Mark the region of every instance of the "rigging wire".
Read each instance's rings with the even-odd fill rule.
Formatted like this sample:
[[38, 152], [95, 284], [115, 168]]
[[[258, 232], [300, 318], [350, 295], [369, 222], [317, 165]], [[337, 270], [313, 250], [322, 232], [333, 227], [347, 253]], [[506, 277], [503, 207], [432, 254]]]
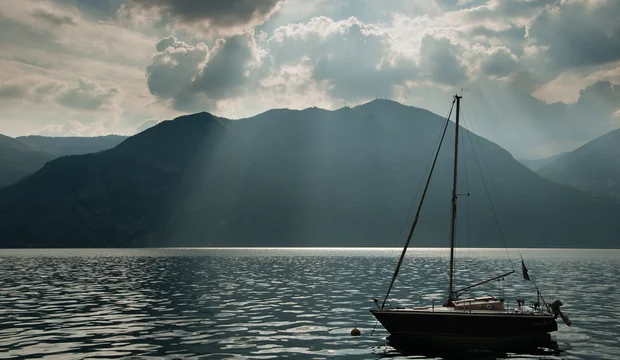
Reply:
[[[396, 244], [400, 239], [405, 228], [406, 224], [410, 223], [409, 221], [414, 204], [415, 204], [425, 179], [428, 177], [422, 176], [416, 188], [415, 194], [410, 203], [406, 216], [405, 221], [403, 221], [403, 224], [396, 239], [395, 239], [393, 248], [397, 248]], [[433, 150], [431, 153], [431, 156], [427, 162], [424, 173], [422, 174], [426, 175], [429, 171], [433, 162], [433, 155], [438, 152], [443, 137], [442, 134], [444, 132], [440, 132], [437, 136]], [[446, 121], [446, 126], [449, 121], [453, 108], [454, 101], [447, 116], [445, 117]], [[399, 280], [408, 286], [411, 286], [400, 279]], [[373, 298], [377, 295], [373, 292]]]
[[422, 206], [424, 200], [431, 180], [433, 171], [438, 159], [442, 143], [446, 133], [448, 126], [450, 120], [449, 119], [455, 104], [457, 100], [456, 96], [452, 104], [451, 108], [444, 127], [442, 132], [441, 139], [438, 146], [437, 150], [434, 156], [433, 163], [430, 170], [418, 207], [415, 218], [411, 227], [404, 247], [401, 254], [388, 289], [382, 303], [381, 310], [385, 305], [386, 301], [397, 277], [409, 244], [414, 231], [418, 221]]
[[[401, 227], [398, 235], [395, 239], [392, 248], [397, 248], [397, 243], [399, 242], [406, 225], [411, 217], [411, 213], [418, 196], [426, 178], [426, 176], [422, 176], [417, 186], [413, 197], [411, 201], [404, 221]], [[435, 154], [436, 150], [440, 145], [442, 138], [442, 133], [439, 133], [436, 140], [433, 148], [433, 152], [431, 152], [431, 156], [427, 162], [424, 173], [422, 174], [426, 175], [429, 171], [432, 164], [433, 157], [432, 155]], [[445, 118], [448, 120], [452, 112], [452, 106], [448, 114]], [[390, 253], [390, 257], [394, 256], [395, 250]], [[375, 298], [377, 292], [373, 292], [372, 298]], [[408, 287], [409, 285], [405, 283]]]
[[[471, 134], [468, 131], [468, 138], [471, 145], [474, 156], [481, 178], [484, 189], [490, 204], [495, 222], [498, 228], [499, 233], [505, 248], [508, 258], [513, 270], [514, 270], [514, 265], [512, 262], [508, 249], [504, 233], [500, 225], [499, 219], [495, 207], [491, 198], [491, 195], [484, 176], [482, 170], [478, 156], [473, 143]], [[504, 211], [503, 213], [503, 208], [495, 187], [494, 186], [492, 177], [490, 171], [488, 171], [491, 184], [493, 186], [493, 190], [495, 190], [495, 195], [498, 200], [500, 209], [506, 218]], [[481, 157], [488, 170], [488, 165], [484, 156], [484, 153], [480, 144], [480, 140], [476, 136], [476, 141], [478, 145]], [[474, 132], [475, 128], [472, 121], [470, 119], [469, 124]], [[470, 118], [467, 110], [465, 106], [463, 106], [466, 117]]]
[[[499, 209], [501, 211], [509, 229], [509, 234], [515, 244], [514, 233], [512, 230], [512, 224], [504, 209], [504, 207], [496, 187], [494, 181], [484, 154], [480, 145], [480, 140], [476, 136], [476, 141], [480, 149], [481, 156], [488, 173], [492, 188], [498, 201]], [[509, 260], [514, 271], [514, 265], [511, 260], [503, 233], [499, 224], [499, 221], [485, 181], [477, 156], [474, 149], [470, 134], [468, 134], [470, 143], [472, 144], [472, 149], [474, 153], [474, 157], [477, 163], [485, 190], [493, 211], [494, 218], [497, 225]], [[547, 309], [548, 306], [533, 277], [529, 274], [529, 278], [536, 290], [538, 295]], [[469, 123], [475, 133], [475, 126], [468, 113], [466, 106], [463, 106], [465, 115], [470, 119]], [[516, 249], [520, 257], [523, 265], [524, 262], [520, 247], [517, 246]], [[501, 285], [501, 296], [504, 297], [504, 285], [502, 280]], [[524, 272], [526, 271], [524, 267]]]
[[[507, 216], [502, 202], [498, 192], [495, 186], [493, 181], [491, 172], [488, 170], [491, 183], [501, 211], [506, 221], [513, 243], [517, 243], [514, 238], [514, 231], [512, 231], [512, 224]], [[537, 295], [539, 296], [546, 308], [548, 308], [548, 306], [534, 279], [533, 275], [529, 275], [529, 279], [532, 283], [537, 291]], [[508, 257], [514, 271], [514, 265], [511, 260], [506, 243], [505, 239], [502, 237]], [[518, 253], [521, 259], [523, 265], [524, 262], [521, 250], [519, 246], [514, 248]], [[487, 169], [489, 168], [487, 164], [482, 151], [481, 150], [481, 155]], [[469, 117], [469, 114], [465, 106], [464, 109], [465, 114]], [[470, 121], [473, 130], [475, 131], [473, 121]], [[497, 223], [497, 216], [494, 210], [493, 211]], [[479, 144], [480, 140], [475, 139]], [[490, 195], [489, 197], [489, 202], [491, 202]], [[485, 183], [483, 177], [483, 184]], [[487, 195], [489, 195], [488, 190], [487, 191]], [[492, 208], [493, 208], [492, 202], [491, 204]], [[500, 235], [501, 233], [501, 227], [500, 229]], [[485, 187], [486, 190], [486, 184]], [[502, 290], [503, 293], [503, 287]]]

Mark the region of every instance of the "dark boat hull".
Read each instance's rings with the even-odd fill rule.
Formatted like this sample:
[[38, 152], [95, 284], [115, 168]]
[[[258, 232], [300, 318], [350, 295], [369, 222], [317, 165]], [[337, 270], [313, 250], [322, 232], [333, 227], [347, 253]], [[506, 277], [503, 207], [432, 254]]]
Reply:
[[410, 310], [375, 310], [370, 311], [395, 340], [416, 340], [416, 342], [435, 342], [456, 344], [460, 343], [467, 344], [472, 342], [496, 344], [515, 342], [534, 341], [545, 341], [549, 339], [549, 333], [557, 330], [557, 323], [552, 315], [540, 315], [501, 313], [472, 313], [452, 311], [435, 311], [437, 312]]

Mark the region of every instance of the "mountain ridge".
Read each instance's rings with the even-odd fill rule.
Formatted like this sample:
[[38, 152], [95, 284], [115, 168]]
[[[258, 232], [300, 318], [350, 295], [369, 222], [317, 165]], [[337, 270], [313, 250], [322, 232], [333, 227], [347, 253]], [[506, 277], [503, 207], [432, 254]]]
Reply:
[[0, 134], [0, 188], [14, 182], [35, 171], [48, 161], [53, 158], [50, 154], [43, 152], [32, 146], [16, 139]]
[[69, 155], [78, 155], [105, 150], [115, 146], [129, 137], [126, 136], [116, 135], [92, 136], [94, 137], [63, 136], [57, 137], [34, 135], [16, 137], [14, 138], [33, 147], [57, 157]]
[[620, 156], [620, 128], [609, 132], [585, 144], [565, 155], [540, 168], [537, 172], [546, 178], [556, 182], [568, 185], [589, 192], [601, 194], [608, 194], [620, 198]]
[[52, 137], [33, 135], [14, 138], [0, 134], [0, 187], [11, 184], [33, 173], [42, 167], [46, 162], [59, 157], [69, 155], [78, 155], [100, 151], [113, 147], [128, 137], [114, 135], [110, 135], [98, 137]]
[[[58, 158], [28, 178], [0, 191], [0, 211], [9, 216], [0, 218], [0, 231], [6, 235], [0, 247], [222, 246], [401, 246], [397, 230], [410, 224], [410, 209], [417, 185], [423, 181], [445, 119], [426, 110], [383, 101], [366, 104], [343, 111], [285, 110], [266, 112], [250, 118], [230, 120], [203, 112], [165, 121], [126, 140], [114, 148], [94, 154]], [[502, 228], [517, 224], [510, 233], [512, 245], [519, 247], [616, 247], [620, 227], [614, 219], [620, 215], [620, 204], [553, 183], [532, 172], [497, 144], [462, 129], [463, 160], [459, 164], [459, 192], [469, 192], [473, 196], [460, 198], [458, 222], [468, 225], [460, 244], [481, 247], [503, 246], [484, 189], [493, 183], [489, 197], [502, 211], [497, 215]], [[446, 246], [451, 183], [454, 125], [451, 121], [412, 246]], [[478, 144], [478, 150], [465, 148], [468, 143]], [[478, 161], [487, 167], [479, 169], [474, 166]]]
[[567, 152], [563, 152], [547, 157], [535, 159], [520, 159], [518, 160], [531, 170], [536, 172], [543, 167], [551, 163], [565, 155], [570, 153], [568, 150]]

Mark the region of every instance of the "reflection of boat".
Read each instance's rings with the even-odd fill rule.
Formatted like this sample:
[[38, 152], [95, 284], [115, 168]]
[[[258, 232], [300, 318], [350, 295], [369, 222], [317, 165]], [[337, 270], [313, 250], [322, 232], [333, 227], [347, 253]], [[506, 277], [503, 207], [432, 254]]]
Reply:
[[507, 344], [499, 347], [479, 347], [469, 344], [465, 347], [422, 345], [390, 338], [389, 337], [387, 343], [388, 347], [383, 350], [383, 355], [387, 357], [402, 356], [411, 356], [429, 358], [460, 359], [485, 359], [508, 358], [521, 358], [522, 355], [528, 356], [559, 356], [563, 351], [557, 342], [552, 340], [540, 341], [535, 343], [529, 342], [523, 342]]
[[[569, 321], [559, 312], [560, 301], [554, 301], [553, 307], [547, 306], [537, 288], [539, 301], [531, 307], [524, 307], [524, 301], [518, 300], [517, 309], [510, 309], [504, 306], [504, 300], [489, 296], [461, 299], [460, 296], [472, 288], [509, 275], [512, 271], [460, 289], [454, 289], [453, 280], [457, 192], [456, 194], [459, 129], [459, 117], [461, 96], [456, 95], [452, 106], [456, 105], [456, 117], [452, 200], [449, 281], [449, 290], [447, 298], [440, 307], [434, 305], [411, 308], [395, 307], [387, 300], [398, 274], [403, 260], [418, 220], [449, 122], [450, 115], [448, 116], [438, 148], [409, 234], [385, 297], [381, 299], [374, 299], [378, 308], [370, 311], [391, 335], [392, 339], [416, 340], [414, 343], [429, 345], [437, 341], [443, 345], [466, 345], [480, 342], [497, 344], [508, 343], [527, 343], [531, 341], [549, 340], [549, 333], [557, 330], [556, 318], [559, 314], [570, 325]], [[524, 261], [522, 261], [523, 276], [526, 280], [530, 280]], [[539, 306], [541, 299], [544, 306]]]

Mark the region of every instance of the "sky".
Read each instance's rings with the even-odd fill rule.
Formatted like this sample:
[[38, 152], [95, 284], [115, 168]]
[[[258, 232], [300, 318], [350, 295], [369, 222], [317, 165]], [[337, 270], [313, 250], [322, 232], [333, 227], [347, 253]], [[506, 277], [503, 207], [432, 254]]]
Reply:
[[273, 108], [302, 109], [313, 106], [332, 109], [364, 103], [380, 97], [423, 108], [446, 116], [454, 94], [462, 91], [464, 115], [469, 129], [499, 144], [518, 158], [534, 159], [568, 151], [620, 126], [620, 0], [224, 0], [3, 0], [0, 9], [0, 133], [12, 136], [35, 134], [58, 136], [132, 135], [162, 121], [184, 114], [202, 111], [233, 119], [249, 117]]

